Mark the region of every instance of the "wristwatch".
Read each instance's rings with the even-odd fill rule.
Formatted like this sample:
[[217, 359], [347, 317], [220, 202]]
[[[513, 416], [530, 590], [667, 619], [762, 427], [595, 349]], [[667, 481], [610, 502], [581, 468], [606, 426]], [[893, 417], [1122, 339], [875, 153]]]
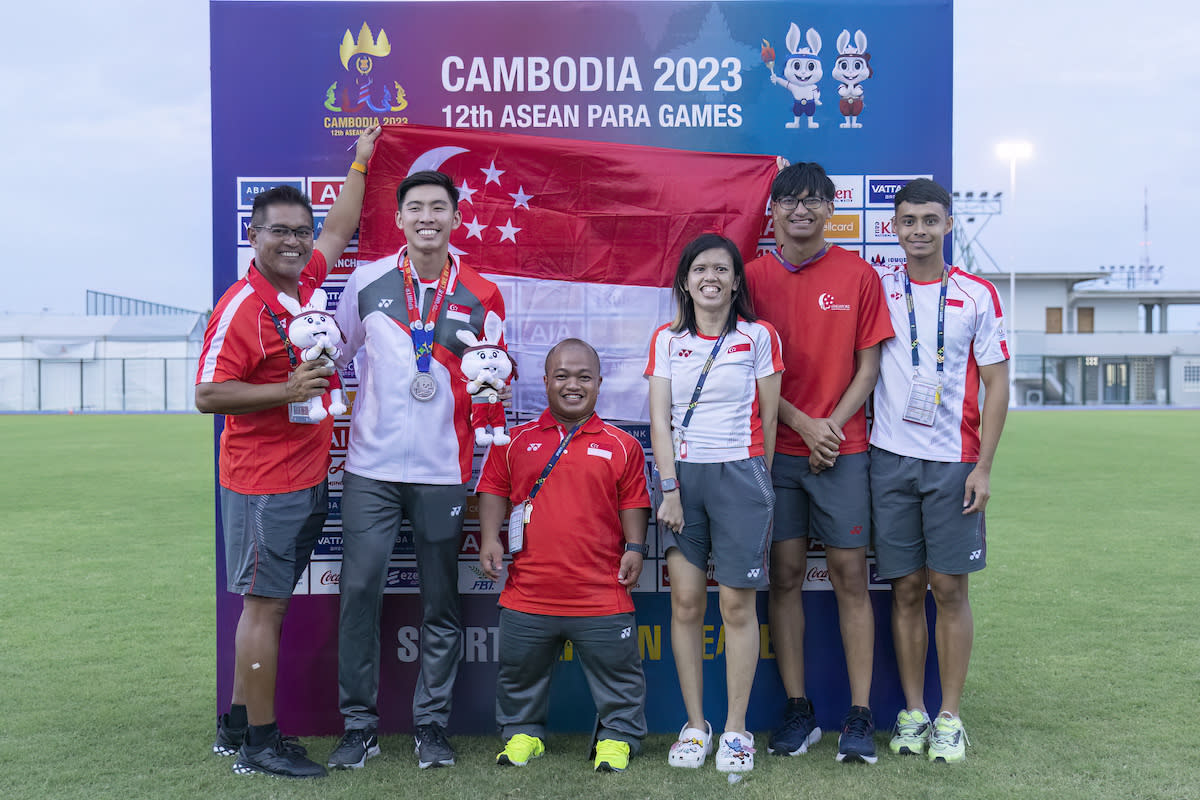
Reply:
[[660, 480], [660, 488], [663, 493], [679, 490], [679, 481], [675, 478], [665, 478]]
[[626, 542], [624, 549], [627, 552], [635, 552], [639, 553], [644, 557], [648, 557], [649, 553], [649, 545], [642, 543]]

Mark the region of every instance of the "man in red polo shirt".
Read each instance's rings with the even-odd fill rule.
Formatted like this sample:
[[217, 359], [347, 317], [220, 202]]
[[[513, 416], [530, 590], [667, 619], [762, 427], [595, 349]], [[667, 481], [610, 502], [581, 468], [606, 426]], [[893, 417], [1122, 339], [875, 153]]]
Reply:
[[747, 284], [757, 315], [773, 325], [783, 341], [784, 371], [773, 473], [776, 501], [770, 569], [769, 620], [781, 678], [788, 697], [783, 723], [770, 737], [768, 752], [796, 756], [820, 739], [821, 732], [805, 690], [802, 592], [810, 536], [823, 542], [832, 586], [835, 593], [852, 703], [843, 721], [836, 760], [875, 763], [874, 722], [868, 706], [873, 667], [874, 617], [869, 595], [866, 551], [870, 536], [867, 436], [864, 403], [878, 376], [881, 342], [893, 336], [885, 300], [875, 271], [857, 255], [825, 242], [824, 228], [833, 211], [834, 185], [821, 166], [812, 162], [791, 165], [779, 172], [771, 188], [771, 206], [777, 249], [746, 265]]
[[645, 681], [638, 649], [633, 603], [629, 591], [642, 573], [649, 508], [643, 449], [631, 435], [602, 421], [594, 412], [601, 376], [596, 350], [577, 338], [558, 343], [546, 356], [545, 379], [549, 407], [539, 419], [511, 430], [511, 443], [490, 448], [478, 485], [482, 568], [491, 579], [498, 579], [503, 568], [500, 529], [510, 504], [508, 546], [513, 558], [501, 596], [497, 720], [506, 743], [496, 762], [501, 765], [522, 766], [543, 753], [551, 674], [566, 639], [571, 641], [584, 671], [600, 718], [594, 769], [603, 772], [623, 772], [645, 735]]
[[227, 589], [244, 597], [236, 634], [234, 683], [230, 711], [218, 718], [214, 753], [238, 757], [232, 769], [237, 774], [263, 773], [292, 778], [321, 777], [326, 769], [306, 758], [304, 748], [279, 735], [274, 706], [280, 630], [295, 585], [304, 570], [325, 520], [332, 417], [310, 424], [306, 410], [308, 400], [326, 392], [333, 369], [299, 360], [285, 333], [292, 318], [285, 305], [306, 304], [352, 237], [358, 225], [365, 185], [365, 170], [381, 128], [375, 126], [357, 140], [354, 163], [315, 243], [313, 214], [309, 198], [292, 186], [275, 187], [255, 197], [248, 238], [256, 254], [245, 277], [234, 283], [220, 299], [208, 323], [196, 381], [195, 403], [200, 412], [226, 415], [219, 456], [220, 505], [226, 552]]

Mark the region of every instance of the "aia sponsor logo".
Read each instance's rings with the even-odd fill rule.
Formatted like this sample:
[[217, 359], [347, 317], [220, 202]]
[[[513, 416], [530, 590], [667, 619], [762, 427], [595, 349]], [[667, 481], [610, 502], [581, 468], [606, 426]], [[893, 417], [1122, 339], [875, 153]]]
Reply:
[[824, 292], [818, 298], [818, 305], [821, 310], [826, 311], [851, 311], [850, 304], [838, 303], [834, 295], [829, 292]]

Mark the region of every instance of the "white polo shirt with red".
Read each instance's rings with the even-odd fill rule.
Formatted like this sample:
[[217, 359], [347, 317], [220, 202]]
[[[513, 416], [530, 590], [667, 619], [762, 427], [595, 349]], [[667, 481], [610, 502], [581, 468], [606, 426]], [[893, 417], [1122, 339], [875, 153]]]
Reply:
[[[283, 405], [256, 412], [226, 416], [219, 451], [219, 484], [240, 494], [278, 494], [311, 488], [327, 478], [333, 421], [332, 416], [315, 425], [289, 422], [288, 406]], [[287, 350], [269, 312], [273, 312], [286, 332], [292, 317], [278, 300], [278, 292], [257, 269], [253, 260], [246, 276], [233, 284], [219, 300], [207, 325], [195, 383], [220, 383], [233, 380], [253, 384], [286, 383], [291, 367]], [[328, 274], [324, 255], [315, 248], [300, 277], [300, 305], [306, 304]]]
[[[676, 456], [679, 460], [697, 463], [720, 463], [764, 455], [764, 446], [758, 402], [757, 380], [783, 371], [782, 345], [778, 334], [770, 323], [739, 320], [735, 329], [726, 335], [710, 370]], [[672, 330], [665, 324], [653, 334], [645, 375], [671, 380], [673, 430], [680, 431], [701, 373], [719, 338]]]
[[[879, 378], [875, 390], [872, 445], [896, 454], [940, 462], [978, 462], [980, 441], [979, 367], [1009, 360], [1003, 314], [998, 293], [990, 282], [954, 267], [949, 268], [944, 338], [945, 354], [941, 402], [931, 427], [903, 420], [913, 373], [910, 327], [905, 290], [905, 266], [876, 267], [897, 337], [883, 344]], [[937, 381], [937, 322], [941, 278], [930, 282], [911, 282], [917, 328], [919, 373], [923, 379]]]
[[[826, 418], [832, 413], [856, 374], [856, 353], [891, 338], [893, 333], [879, 280], [873, 268], [858, 256], [835, 245], [822, 256], [792, 272], [774, 254], [766, 254], [746, 265], [747, 284], [757, 316], [773, 325], [782, 339], [786, 371], [782, 378], [781, 397], [812, 418]], [[859, 408], [842, 428], [846, 437], [839, 448], [842, 455], [867, 451], [866, 410]], [[787, 425], [778, 426], [776, 452], [808, 458], [810, 451], [800, 435]]]
[[[499, 602], [500, 606], [525, 613], [559, 616], [604, 616], [635, 610], [628, 589], [618, 582], [619, 567], [626, 543], [618, 512], [629, 508], [649, 508], [644, 451], [635, 438], [594, 414], [581, 426], [535, 497], [530, 522], [525, 526], [523, 548], [513, 557]], [[515, 506], [528, 498], [531, 488], [568, 432], [547, 410], [536, 420], [511, 429], [511, 443], [490, 447], [475, 491], [505, 497]]]

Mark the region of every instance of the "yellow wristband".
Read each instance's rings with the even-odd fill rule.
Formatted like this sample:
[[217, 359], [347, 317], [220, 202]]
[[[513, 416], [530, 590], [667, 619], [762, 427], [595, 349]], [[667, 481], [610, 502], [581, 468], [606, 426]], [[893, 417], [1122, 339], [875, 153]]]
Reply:
[[356, 171], [364, 175], [368, 174], [367, 173], [367, 167], [359, 162], [355, 161], [351, 164], [351, 169]]

